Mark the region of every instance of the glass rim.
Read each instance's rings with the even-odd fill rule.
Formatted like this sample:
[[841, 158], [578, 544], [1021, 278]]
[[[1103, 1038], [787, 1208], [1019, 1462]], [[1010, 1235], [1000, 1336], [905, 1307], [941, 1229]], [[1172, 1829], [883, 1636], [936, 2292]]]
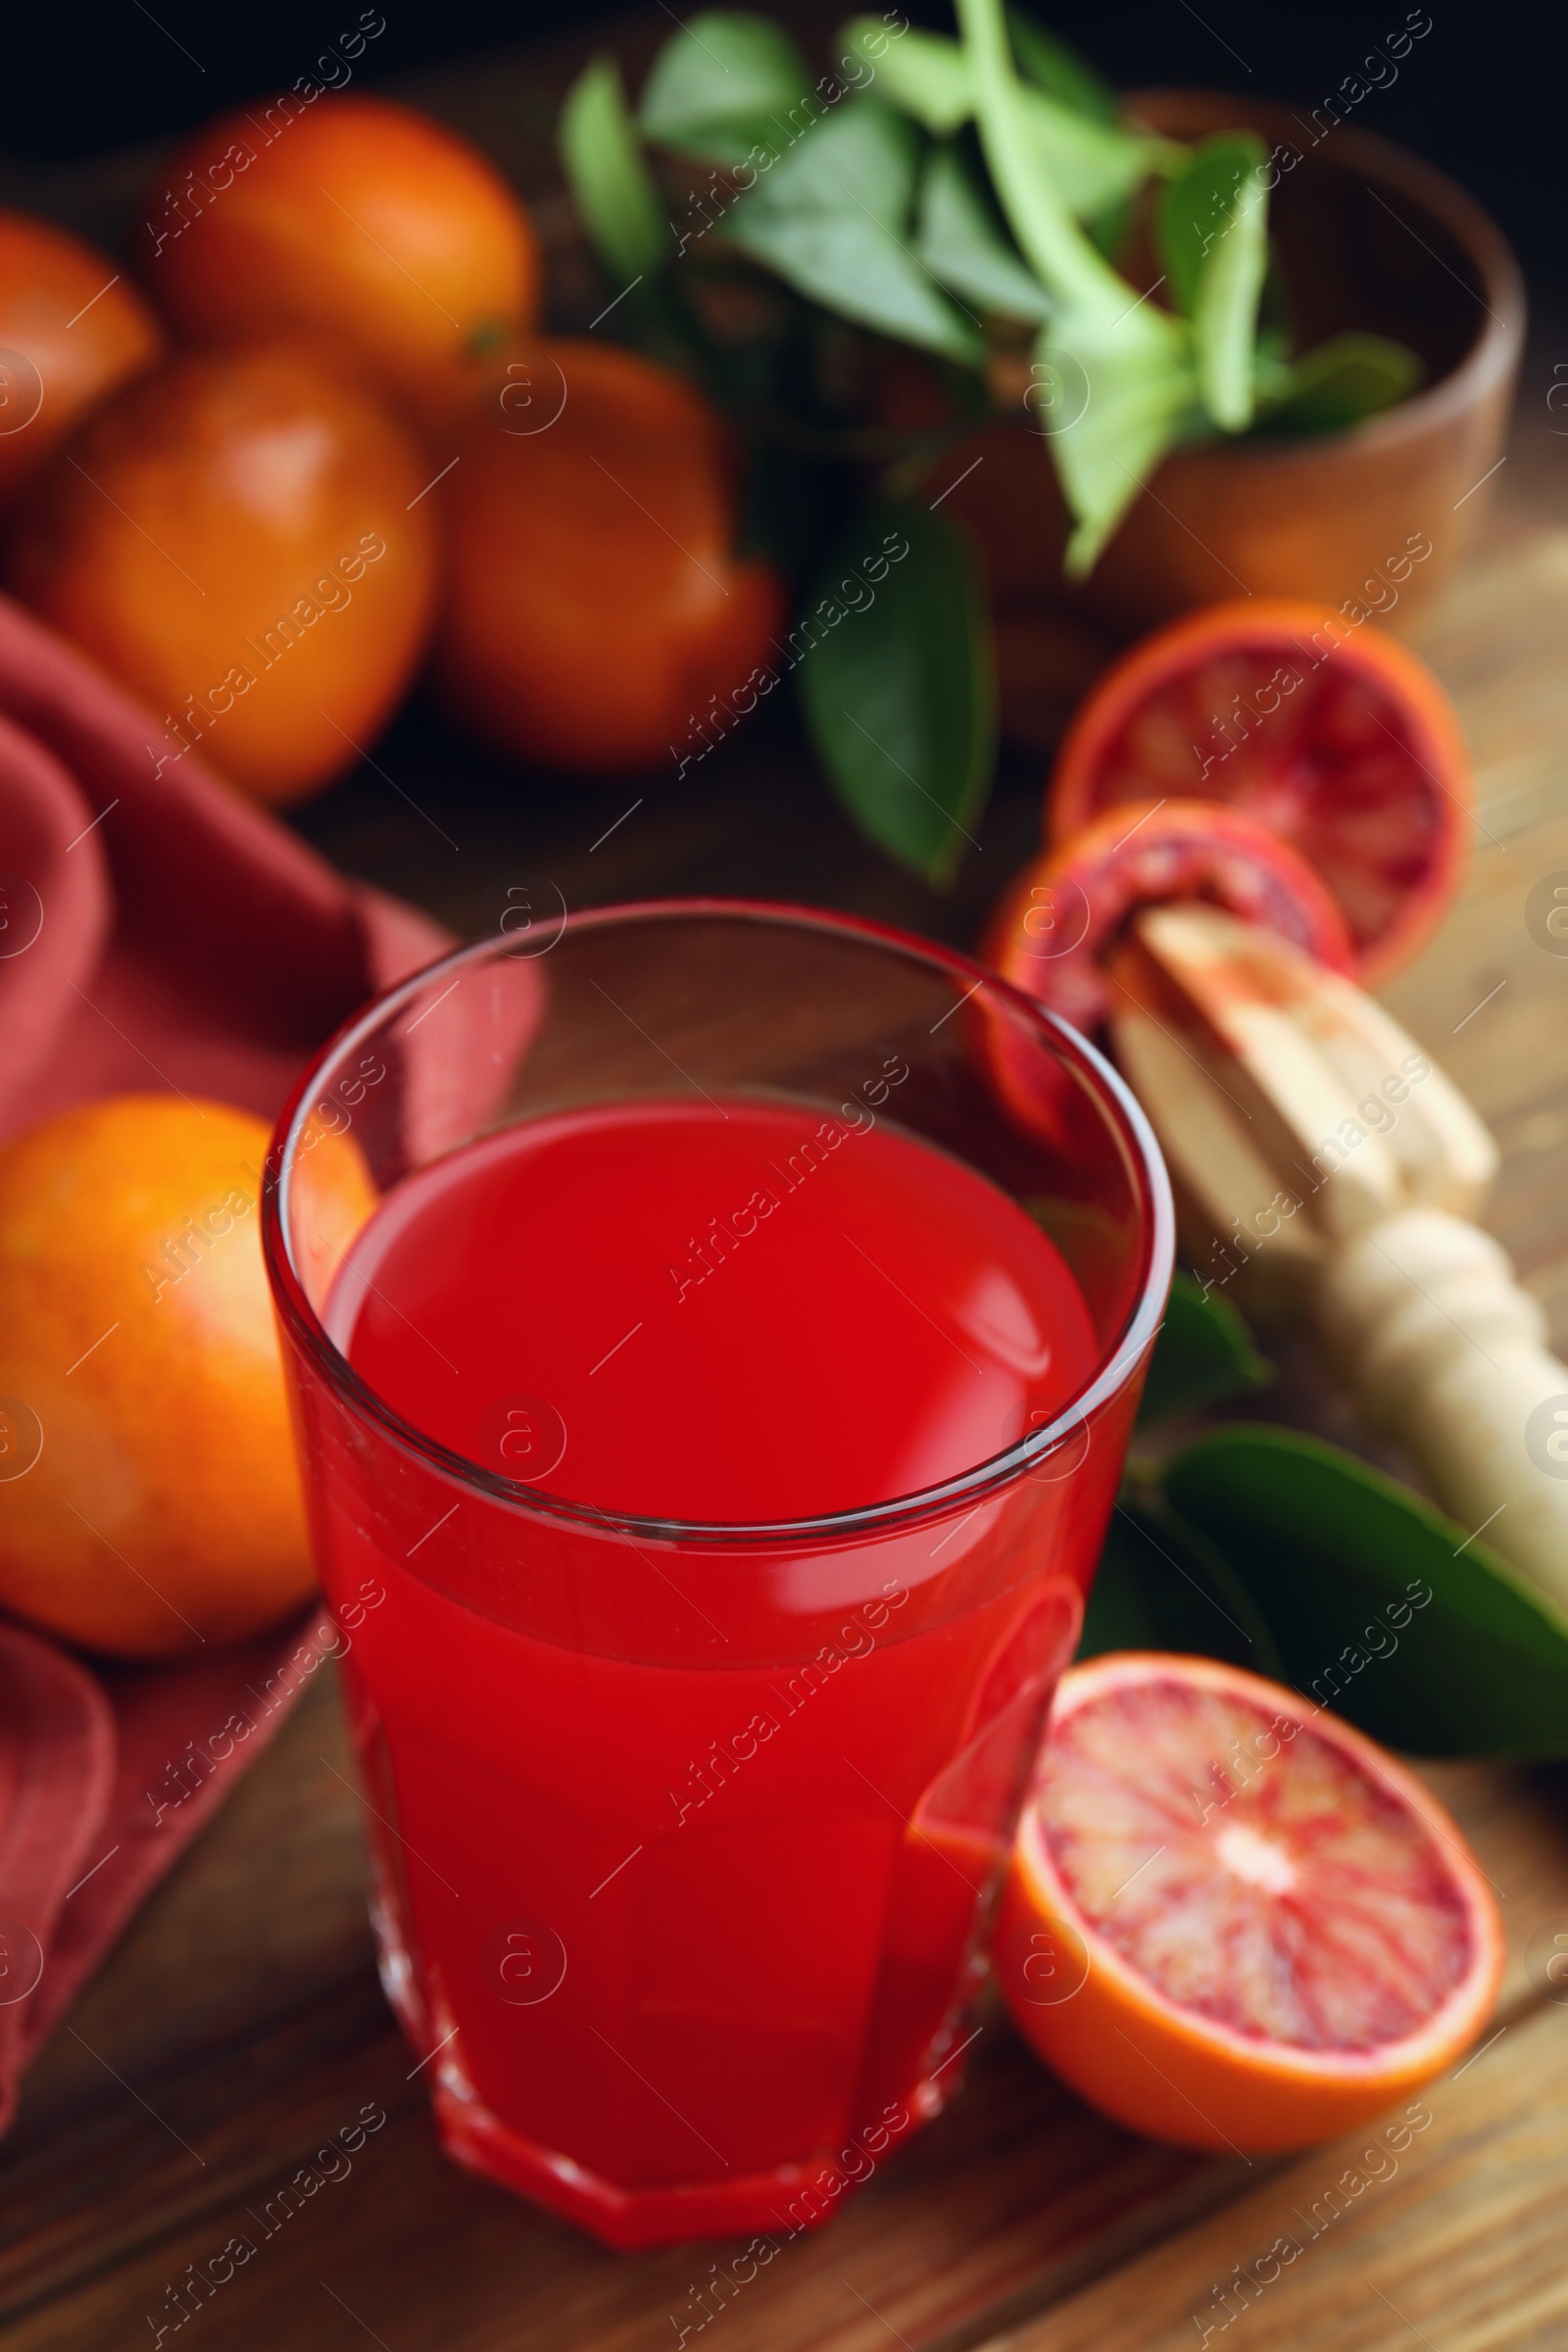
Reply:
[[789, 904], [706, 897], [620, 902], [566, 914], [552, 949], [564, 935], [637, 922], [705, 918], [755, 923], [866, 942], [968, 986], [963, 1001], [985, 990], [1039, 1031], [1042, 1047], [1077, 1069], [1119, 1129], [1143, 1180], [1147, 1209], [1143, 1264], [1133, 1304], [1119, 1335], [1100, 1352], [1092, 1375], [1045, 1426], [954, 1477], [905, 1495], [831, 1513], [788, 1520], [725, 1522], [645, 1516], [575, 1501], [491, 1471], [419, 1430], [363, 1379], [330, 1338], [296, 1274], [286, 1224], [291, 1175], [305, 1122], [323, 1071], [444, 975], [491, 959], [523, 960], [505, 935], [487, 935], [454, 950], [370, 998], [311, 1056], [276, 1122], [265, 1164], [261, 1241], [274, 1305], [286, 1329], [347, 1407], [368, 1420], [403, 1451], [458, 1485], [531, 1518], [628, 1540], [685, 1546], [814, 1547], [930, 1525], [967, 1502], [978, 1506], [1017, 1482], [1058, 1449], [1118, 1391], [1158, 1329], [1174, 1263], [1175, 1222], [1169, 1180], [1152, 1129], [1124, 1079], [1081, 1032], [971, 956], [873, 919]]

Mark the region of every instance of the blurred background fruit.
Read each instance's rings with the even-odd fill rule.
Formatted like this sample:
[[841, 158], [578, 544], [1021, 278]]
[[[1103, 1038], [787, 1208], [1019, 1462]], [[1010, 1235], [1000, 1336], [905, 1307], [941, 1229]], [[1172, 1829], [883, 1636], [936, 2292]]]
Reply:
[[120, 385], [150, 367], [163, 349], [162, 329], [140, 294], [113, 259], [46, 221], [19, 212], [0, 212], [0, 505], [10, 504], [84, 414]]
[[20, 519], [6, 567], [13, 590], [142, 698], [165, 732], [156, 754], [173, 760], [189, 746], [261, 800], [288, 805], [352, 765], [392, 712], [421, 657], [436, 585], [434, 501], [423, 498], [430, 462], [407, 430], [334, 358], [289, 342], [177, 357], [102, 409], [38, 485]]
[[382, 99], [336, 93], [319, 103], [285, 93], [206, 124], [160, 170], [145, 198], [152, 249], [145, 271], [155, 299], [180, 332], [196, 341], [227, 342], [297, 327], [339, 338], [390, 383], [422, 420], [437, 425], [449, 421], [468, 392], [485, 354], [536, 318], [540, 266], [533, 230], [519, 200], [484, 156], [430, 117]]
[[690, 383], [625, 349], [571, 340], [535, 341], [499, 368], [491, 397], [477, 411], [445, 489], [450, 569], [434, 662], [438, 692], [453, 720], [516, 755], [588, 773], [696, 760], [739, 715], [770, 688], [751, 679], [784, 621], [783, 585], [768, 564], [735, 560], [735, 464], [722, 418]]
[[[1471, 849], [1472, 769], [1456, 713], [1426, 663], [1369, 620], [1303, 602], [1251, 598], [1213, 606], [1155, 630], [1132, 649], [1088, 692], [1059, 750], [1047, 800], [1047, 837], [1059, 844], [1102, 813], [1164, 795], [1198, 795], [1227, 804], [1270, 828], [1311, 864], [1339, 905], [1354, 944], [1358, 978], [1374, 987], [1410, 960], [1444, 918], [1463, 879]], [[1402, 558], [1406, 574], [1420, 558], [1411, 550]]]
[[159, 1094], [103, 1099], [70, 1110], [0, 1151], [0, 1395], [10, 1435], [0, 1476], [0, 1603], [88, 1648], [132, 1657], [173, 1656], [245, 1637], [301, 1606], [314, 1586], [273, 1317], [261, 1259], [260, 1205], [269, 1125], [249, 1112]]

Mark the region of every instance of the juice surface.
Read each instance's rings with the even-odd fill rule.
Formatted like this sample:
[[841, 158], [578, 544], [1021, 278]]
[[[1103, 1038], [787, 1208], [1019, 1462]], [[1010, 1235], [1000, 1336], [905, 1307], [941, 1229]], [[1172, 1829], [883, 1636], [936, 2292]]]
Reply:
[[515, 1126], [432, 1165], [400, 1185], [360, 1238], [330, 1304], [332, 1334], [368, 1382], [416, 1426], [472, 1460], [576, 1500], [640, 1516], [729, 1522], [811, 1517], [887, 1500], [934, 1485], [1002, 1451], [1089, 1377], [1096, 1352], [1083, 1301], [1059, 1254], [1021, 1209], [968, 1168], [879, 1121], [858, 1129], [805, 1105], [740, 1101], [606, 1104]]
[[[1069, 1653], [1115, 1475], [1116, 1445], [1076, 1474], [882, 1543], [713, 1556], [568, 1529], [548, 1539], [583, 1599], [580, 1640], [544, 1639], [526, 1607], [540, 1539], [525, 1516], [424, 1472], [417, 1517], [397, 1533], [370, 1454], [342, 1457], [318, 1497], [327, 1594], [383, 1593], [358, 1614], [344, 1677], [367, 1782], [388, 1988], [430, 2070], [443, 2136], [467, 2159], [626, 2245], [751, 2227], [776, 2236], [818, 2219], [952, 2088], [978, 1927], [1054, 1680]], [[804, 1104], [733, 1101], [609, 1104], [519, 1125], [417, 1173], [386, 1199], [356, 1244], [328, 1306], [327, 1325], [362, 1376], [411, 1421], [466, 1455], [557, 1494], [631, 1514], [740, 1522], [824, 1513], [905, 1494], [984, 1461], [1075, 1393], [1098, 1358], [1087, 1310], [1057, 1250], [1015, 1205], [967, 1168], [879, 1120], [855, 1128]], [[605, 1577], [626, 1565], [674, 1629], [659, 1662], [621, 1635]], [[482, 1545], [516, 1570], [516, 1622], [464, 1603], [464, 1579]]]

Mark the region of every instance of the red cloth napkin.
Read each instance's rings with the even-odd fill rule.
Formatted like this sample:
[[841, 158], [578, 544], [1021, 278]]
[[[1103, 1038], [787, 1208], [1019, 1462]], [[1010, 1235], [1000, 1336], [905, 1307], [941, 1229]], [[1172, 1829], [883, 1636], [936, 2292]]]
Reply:
[[[87, 661], [6, 599], [0, 599], [0, 1142], [80, 1098], [160, 1087], [208, 1095], [275, 1116], [305, 1057], [367, 997], [444, 951], [449, 937], [416, 910], [337, 874], [276, 822], [217, 780], [192, 753], [171, 762], [163, 730]], [[131, 1914], [272, 1735], [335, 1639], [327, 1622], [308, 1616], [285, 1630], [209, 1660], [147, 1667], [106, 1666], [0, 1617], [0, 2130], [11, 2120], [20, 2074]]]

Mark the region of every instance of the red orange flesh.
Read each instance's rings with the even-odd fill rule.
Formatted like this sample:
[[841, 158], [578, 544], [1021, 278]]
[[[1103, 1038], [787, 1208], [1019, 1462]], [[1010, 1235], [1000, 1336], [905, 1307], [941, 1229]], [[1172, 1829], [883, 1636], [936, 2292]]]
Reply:
[[1095, 1029], [1113, 1008], [1117, 994], [1108, 967], [1133, 916], [1143, 906], [1200, 899], [1281, 934], [1335, 970], [1349, 971], [1354, 956], [1344, 921], [1323, 883], [1289, 845], [1238, 808], [1198, 801], [1170, 800], [1113, 808], [1023, 871], [998, 906], [980, 952], [1006, 979], [1082, 1028]]
[[999, 1936], [997, 1969], [1015, 2022], [1040, 2054], [1082, 2095], [1133, 2130], [1186, 2145], [1250, 2153], [1299, 2146], [1353, 2127], [1422, 2087], [1467, 2045], [1489, 2017], [1502, 1967], [1502, 1933], [1489, 1887], [1452, 1823], [1414, 1776], [1349, 1727], [1283, 1688], [1210, 1659], [1119, 1652], [1072, 1670], [1063, 1680], [1022, 1822]]
[[1368, 621], [1287, 600], [1246, 599], [1203, 609], [1147, 636], [1095, 684], [1062, 744], [1047, 797], [1047, 839], [1058, 844], [1106, 811], [1162, 798], [1199, 796], [1227, 803], [1268, 826], [1311, 863], [1337, 901], [1355, 946], [1359, 978], [1373, 985], [1408, 961], [1440, 922], [1461, 881], [1470, 846], [1471, 768], [1456, 715], [1437, 678], [1415, 655]]

